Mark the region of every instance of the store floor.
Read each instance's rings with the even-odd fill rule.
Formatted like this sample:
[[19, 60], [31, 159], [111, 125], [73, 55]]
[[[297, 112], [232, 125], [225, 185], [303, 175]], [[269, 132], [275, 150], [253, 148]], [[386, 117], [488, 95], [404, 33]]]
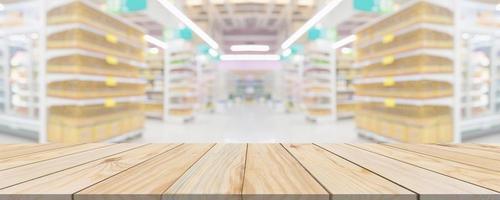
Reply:
[[303, 115], [295, 114], [286, 114], [274, 112], [271, 108], [265, 105], [255, 104], [247, 104], [243, 105], [236, 105], [229, 109], [223, 114], [201, 115], [192, 123], [183, 125], [179, 124], [164, 124], [158, 121], [151, 121], [147, 123], [144, 137], [136, 142], [185, 142], [189, 143], [218, 142], [243, 143], [243, 142], [258, 143], [272, 143], [276, 142], [289, 143], [309, 143], [313, 142], [330, 143], [351, 143], [368, 142], [365, 140], [359, 139], [355, 132], [355, 126], [352, 120], [341, 121], [331, 124], [313, 124], [305, 121]]

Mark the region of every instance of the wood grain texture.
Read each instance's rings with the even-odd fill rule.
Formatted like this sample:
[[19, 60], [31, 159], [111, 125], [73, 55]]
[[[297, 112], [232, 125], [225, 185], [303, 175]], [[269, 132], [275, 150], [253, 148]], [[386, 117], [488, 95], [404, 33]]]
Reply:
[[447, 146], [452, 146], [456, 148], [468, 148], [481, 150], [494, 152], [496, 153], [500, 153], [500, 146], [497, 146], [489, 144], [461, 144], [459, 145], [455, 144], [451, 144]]
[[434, 157], [422, 154], [417, 154], [404, 150], [392, 147], [372, 144], [364, 144], [360, 145], [352, 145], [381, 155], [382, 155], [410, 164], [424, 168], [442, 174], [477, 185], [499, 192], [500, 192], [500, 172], [491, 171], [481, 168], [459, 163]]
[[440, 158], [457, 162], [470, 165], [487, 169], [500, 172], [500, 161], [496, 160], [489, 159], [481, 157], [460, 152], [454, 151], [438, 148], [434, 148], [427, 145], [409, 144], [387, 144], [389, 145], [398, 148], [420, 153]]
[[5, 152], [13, 150], [18, 150], [16, 149], [31, 147], [35, 146], [39, 146], [41, 144], [37, 144], [33, 143], [35, 144], [0, 144], [0, 155]]
[[[4, 189], [0, 191], [1, 198], [6, 199], [21, 198], [27, 200], [31, 199], [36, 200], [72, 200], [72, 195], [79, 191], [102, 181], [127, 169], [167, 151], [176, 146], [174, 145], [167, 145], [151, 144], [121, 152], [121, 153], [106, 157], [59, 172], [52, 174]], [[5, 194], [12, 194], [10, 196]]]
[[480, 187], [446, 176], [418, 167], [405, 163], [377, 154], [348, 145], [337, 145], [321, 144], [321, 146], [337, 155], [348, 159], [352, 162], [357, 164], [406, 188], [419, 194], [420, 199], [425, 200], [452, 200], [461, 199], [465, 200], [482, 199], [494, 199], [499, 193]]
[[73, 146], [69, 146], [64, 148], [59, 148], [25, 155], [13, 157], [2, 159], [0, 159], [0, 171], [3, 170], [21, 166], [29, 164], [43, 161], [52, 159], [77, 153], [107, 146], [111, 144], [94, 143], [92, 144], [85, 144]]
[[314, 200], [329, 199], [329, 194], [323, 188], [280, 144], [249, 144], [247, 152], [247, 160], [243, 191], [243, 195], [244, 199], [275, 199], [286, 200], [290, 199], [297, 200]]
[[64, 170], [99, 159], [105, 157], [109, 156], [134, 148], [141, 146], [141, 144], [117, 144], [106, 147], [93, 150], [75, 154], [50, 160], [40, 162], [11, 169], [0, 171], [0, 189], [4, 189], [11, 186], [27, 181], [44, 176]]
[[0, 154], [0, 159], [10, 158], [12, 157], [30, 154], [32, 153], [36, 153], [53, 149], [64, 148], [62, 147], [66, 147], [69, 145], [57, 144], [44, 144], [40, 145], [18, 145], [13, 147], [15, 148], [10, 148], [9, 150], [1, 151]]
[[241, 195], [243, 183], [243, 178], [245, 166], [246, 151], [247, 145], [245, 144], [217, 144], [202, 158], [196, 163], [178, 180], [171, 186], [163, 196], [163, 199], [180, 200], [214, 200], [223, 199], [228, 200], [237, 199], [241, 199]]
[[331, 193], [333, 199], [358, 200], [366, 200], [407, 199], [411, 199], [416, 200], [418, 195], [393, 183], [371, 172], [337, 156], [313, 144], [287, 144], [283, 146]]
[[452, 145], [445, 144], [435, 145], [430, 145], [426, 144], [425, 146], [454, 152], [466, 154], [479, 157], [495, 160], [500, 161], [500, 154], [496, 153], [497, 152], [485, 151], [476, 149], [464, 148], [457, 148]]
[[[164, 192], [171, 186], [197, 161], [214, 145], [212, 144], [186, 144], [177, 147], [130, 169], [81, 191], [74, 195], [74, 200], [93, 200], [97, 199], [102, 200], [159, 200]], [[112, 195], [105, 195], [107, 194], [114, 194]]]

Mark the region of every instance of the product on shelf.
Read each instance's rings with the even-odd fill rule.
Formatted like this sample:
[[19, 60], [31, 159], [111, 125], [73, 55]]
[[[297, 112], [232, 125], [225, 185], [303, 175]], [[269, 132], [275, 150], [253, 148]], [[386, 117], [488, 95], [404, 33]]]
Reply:
[[376, 38], [386, 36], [387, 34], [391, 34], [397, 31], [415, 24], [424, 23], [428, 23], [445, 25], [449, 25], [453, 24], [453, 12], [447, 8], [436, 5], [427, 1], [415, 1], [415, 3], [410, 4], [406, 9], [402, 9], [396, 13], [376, 23], [367, 25], [367, 26], [357, 33], [359, 43], [362, 43], [376, 39]]
[[[47, 63], [47, 72], [52, 73], [59, 73], [82, 74], [96, 75], [109, 76], [128, 77], [139, 78], [139, 70], [136, 66], [132, 66], [128, 64], [122, 63], [117, 65], [111, 64], [105, 60], [97, 58], [85, 56], [77, 55], [73, 55], [69, 56], [59, 57], [49, 60]], [[117, 70], [118, 67], [121, 70]]]
[[106, 14], [102, 12], [97, 8], [96, 8], [89, 3], [82, 1], [75, 0], [59, 7], [53, 9], [48, 12], [47, 20], [49, 25], [71, 24], [72, 23], [83, 24], [91, 26], [99, 30], [102, 30], [111, 34], [125, 37], [127, 41], [133, 42], [144, 46], [145, 42], [143, 38], [144, 32], [128, 24], [123, 23], [123, 22], [115, 17]]
[[451, 73], [453, 70], [453, 61], [447, 58], [440, 57], [436, 56], [422, 55], [413, 56], [399, 59], [393, 61], [393, 63], [387, 64], [381, 63], [383, 62], [373, 64], [365, 67], [361, 69], [361, 75], [364, 77], [372, 77], [389, 76], [419, 74], [446, 73]]
[[376, 133], [385, 137], [394, 139], [402, 142], [419, 143], [445, 143], [453, 141], [452, 112], [449, 106], [411, 106], [399, 105], [394, 108], [389, 108], [383, 104], [368, 103], [370, 104], [361, 104], [356, 114], [356, 123], [359, 128]]
[[389, 97], [396, 98], [419, 99], [427, 99], [436, 98], [449, 97], [453, 95], [453, 87], [450, 83], [434, 81], [410, 81], [406, 82], [397, 82], [390, 86], [383, 85], [384, 83], [356, 85], [356, 94], [362, 96]]
[[145, 90], [145, 85], [139, 84], [118, 83], [115, 85], [110, 86], [109, 83], [104, 82], [84, 81], [64, 81], [60, 82], [54, 82], [49, 84], [47, 92], [49, 96], [62, 98], [77, 99], [107, 98], [112, 97], [139, 96], [144, 96]]
[[119, 104], [111, 108], [103, 105], [81, 106], [58, 106], [50, 108], [50, 114], [48, 121], [48, 138], [51, 142], [74, 143], [84, 143], [104, 141], [113, 137], [143, 128], [144, 120], [144, 113], [142, 104], [123, 103], [125, 104]]

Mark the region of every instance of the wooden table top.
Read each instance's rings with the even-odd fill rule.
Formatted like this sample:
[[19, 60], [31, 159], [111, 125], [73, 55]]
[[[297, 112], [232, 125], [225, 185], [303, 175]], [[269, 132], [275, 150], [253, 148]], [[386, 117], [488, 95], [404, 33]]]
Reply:
[[50, 144], [37, 145], [29, 144], [0, 145], [0, 200], [35, 200], [93, 200], [98, 199], [111, 200], [210, 199], [283, 199], [304, 200], [343, 199], [353, 200], [362, 199], [376, 200], [423, 199], [500, 199], [500, 146], [471, 144], [457, 145], [366, 144], [92, 144], [72, 145]]

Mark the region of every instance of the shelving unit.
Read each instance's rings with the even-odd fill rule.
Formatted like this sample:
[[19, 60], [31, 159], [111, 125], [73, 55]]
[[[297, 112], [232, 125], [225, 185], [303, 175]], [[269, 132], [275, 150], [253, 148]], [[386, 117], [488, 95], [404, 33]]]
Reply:
[[46, 56], [47, 112], [47, 140], [51, 142], [80, 143], [103, 141], [116, 141], [120, 138], [127, 138], [131, 135], [136, 135], [142, 131], [144, 124], [144, 107], [146, 83], [140, 76], [140, 68], [145, 67], [145, 48], [144, 33], [140, 28], [117, 17], [103, 12], [92, 4], [84, 0], [58, 0], [49, 2], [47, 9]]
[[337, 84], [336, 88], [337, 94], [337, 119], [349, 119], [354, 117], [356, 107], [356, 103], [354, 100], [354, 87], [353, 83], [358, 74], [359, 69], [354, 68], [354, 55], [351, 47], [346, 47], [340, 50], [337, 50], [337, 62], [336, 66], [337, 74]]
[[463, 120], [461, 127], [462, 133], [464, 138], [470, 138], [478, 136], [482, 134], [495, 132], [500, 126], [500, 38], [500, 20], [496, 6], [498, 2], [479, 1], [467, 0], [462, 0], [458, 2], [459, 13], [461, 13], [460, 20], [461, 22], [458, 27], [459, 31], [458, 35], [460, 48], [460, 61], [461, 67], [462, 83], [461, 113]]
[[454, 53], [455, 41], [453, 9], [451, 11], [444, 0], [439, 2], [423, 0], [417, 0], [405, 6], [398, 11], [366, 25], [357, 30], [357, 41], [355, 45], [357, 52], [357, 62], [356, 67], [361, 69], [360, 78], [355, 81], [356, 95], [355, 100], [360, 102], [360, 107], [356, 114], [356, 123], [361, 135], [366, 135], [367, 132], [382, 137], [389, 141], [394, 140], [402, 142], [429, 143], [442, 143], [459, 141], [459, 133], [454, 125], [460, 121], [457, 117], [456, 92]]
[[302, 77], [304, 62], [304, 55], [294, 55], [284, 64], [283, 81], [285, 82], [284, 86], [285, 94], [284, 92], [286, 111], [289, 113], [297, 112], [300, 111], [300, 106], [302, 91], [301, 92]]
[[40, 127], [39, 118], [40, 105], [39, 86], [40, 77], [38, 72], [40, 63], [40, 43], [38, 39], [40, 34], [40, 25], [37, 21], [43, 13], [38, 10], [40, 1], [22, 1], [20, 2], [8, 2], [4, 4], [2, 12], [4, 16], [0, 19], [0, 27], [8, 26], [9, 28], [0, 29], [0, 129], [4, 132], [24, 137], [35, 139], [38, 137], [38, 131]]
[[200, 76], [199, 74], [198, 78], [200, 89], [199, 93], [200, 101], [201, 111], [211, 113], [215, 112], [215, 83], [217, 76], [216, 66], [213, 60], [209, 56], [205, 55], [198, 55], [196, 59], [198, 65]]
[[171, 48], [166, 50], [166, 58], [167, 62], [165, 72], [165, 82], [164, 89], [165, 87], [164, 112], [164, 120], [168, 122], [185, 123], [195, 119], [195, 114], [199, 106], [199, 84], [200, 66], [196, 62], [196, 57], [194, 53], [195, 51], [190, 43], [180, 40], [171, 41]]
[[336, 72], [335, 68], [336, 56], [334, 51], [329, 49], [326, 41], [320, 40], [311, 43], [306, 50], [305, 60], [302, 75], [302, 83], [303, 93], [302, 101], [306, 116], [306, 119], [318, 123], [336, 121]]
[[146, 62], [148, 65], [148, 67], [142, 70], [142, 77], [148, 82], [146, 90], [147, 98], [145, 104], [145, 108], [146, 116], [151, 119], [163, 119], [163, 107], [164, 85], [164, 77], [165, 57], [165, 53], [163, 49], [151, 47], [146, 55]]

